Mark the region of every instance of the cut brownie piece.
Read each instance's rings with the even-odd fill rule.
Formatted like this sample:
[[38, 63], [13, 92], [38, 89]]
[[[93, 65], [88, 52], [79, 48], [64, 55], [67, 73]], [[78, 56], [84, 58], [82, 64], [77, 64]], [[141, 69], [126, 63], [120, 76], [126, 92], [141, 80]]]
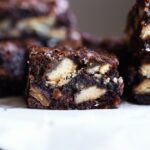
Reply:
[[29, 72], [27, 90], [27, 100], [29, 108], [52, 109], [60, 109], [64, 110], [69, 109], [90, 109], [111, 108], [115, 108], [119, 105], [120, 101], [120, 95], [122, 95], [123, 89], [123, 81], [119, 74], [117, 70], [118, 64], [118, 60], [114, 55], [101, 51], [100, 53], [92, 52], [87, 49], [83, 48], [76, 50], [69, 49], [62, 47], [63, 48], [58, 47], [50, 49], [48, 48], [33, 47], [30, 49], [29, 60]]
[[150, 14], [150, 1], [148, 0], [137, 0], [136, 4], [133, 7], [129, 14], [127, 24], [126, 31], [128, 35], [130, 44], [131, 51], [150, 51]]
[[129, 64], [129, 68], [125, 75], [125, 82], [127, 86], [127, 93], [129, 96], [129, 101], [140, 104], [150, 104], [150, 80], [149, 76], [150, 74], [150, 14], [150, 0], [137, 0], [135, 5], [133, 7], [129, 14], [128, 19], [126, 31], [129, 38], [129, 60], [128, 58]]
[[56, 46], [57, 44], [57, 48], [59, 45], [61, 49], [61, 47], [65, 47], [68, 49], [77, 49], [81, 47], [86, 47], [91, 51], [95, 51], [99, 53], [99, 50], [101, 53], [102, 49], [111, 53], [112, 53], [117, 56], [117, 57], [119, 61], [119, 72], [123, 75], [126, 67], [126, 70], [129, 62], [129, 61], [127, 62], [125, 61], [131, 59], [130, 54], [129, 56], [128, 43], [126, 39], [127, 38], [121, 37], [115, 37], [101, 38], [97, 38], [87, 33], [81, 33], [81, 34], [75, 31], [71, 33], [73, 35], [68, 38], [70, 39], [62, 42], [54, 43], [56, 44], [52, 46]]
[[27, 38], [34, 37], [38, 38], [46, 44], [59, 40], [63, 40], [67, 38], [68, 37], [70, 33], [72, 28], [74, 28], [76, 23], [75, 18], [73, 14], [70, 10], [68, 1], [66, 0], [42, 0], [44, 1], [38, 0], [7, 0], [5, 1], [0, 1], [0, 38], [2, 39], [17, 38]]
[[1, 41], [0, 44], [0, 97], [11, 96], [15, 96], [20, 95], [22, 94], [24, 89], [25, 89], [25, 80], [26, 68], [26, 64], [27, 56], [26, 58], [27, 52], [27, 45], [30, 46], [34, 43], [33, 40], [28, 40], [20, 42], [19, 40], [8, 40], [6, 41]]
[[146, 52], [141, 54], [137, 53], [138, 54], [134, 55], [132, 63], [130, 67], [129, 68], [127, 77], [125, 79], [126, 83], [128, 83], [128, 90], [129, 98], [128, 100], [135, 103], [142, 104], [150, 104], [150, 54]]

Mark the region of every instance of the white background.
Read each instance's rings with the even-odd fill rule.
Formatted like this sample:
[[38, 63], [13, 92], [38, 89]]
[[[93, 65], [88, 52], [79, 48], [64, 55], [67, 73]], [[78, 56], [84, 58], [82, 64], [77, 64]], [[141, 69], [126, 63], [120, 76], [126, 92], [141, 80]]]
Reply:
[[[7, 150], [150, 150], [150, 106], [141, 106], [125, 103], [120, 106], [119, 109], [107, 110], [99, 110], [77, 111], [62, 111], [40, 110], [26, 109], [23, 99], [19, 98], [13, 98], [9, 99], [5, 99], [0, 101], [0, 148]], [[7, 109], [10, 105], [16, 108]]]

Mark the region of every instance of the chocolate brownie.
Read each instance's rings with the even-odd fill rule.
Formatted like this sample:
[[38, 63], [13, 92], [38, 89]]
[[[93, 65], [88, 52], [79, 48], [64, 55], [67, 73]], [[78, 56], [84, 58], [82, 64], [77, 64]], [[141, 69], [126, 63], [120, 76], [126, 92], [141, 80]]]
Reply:
[[46, 45], [46, 42], [45, 45], [42, 41], [41, 44], [46, 47], [53, 48], [57, 46], [58, 48], [58, 46], [61, 47], [67, 47], [71, 49], [76, 49], [82, 47], [83, 45], [81, 37], [81, 34], [80, 33], [75, 30], [77, 29], [74, 29], [70, 30], [70, 33], [66, 39], [62, 41], [58, 40], [53, 38], [48, 41]]
[[28, 45], [30, 47], [34, 42], [32, 43], [33, 40], [28, 40], [20, 42], [19, 40], [7, 40], [5, 41], [1, 41], [0, 44], [0, 97], [10, 96], [14, 96], [21, 95], [23, 92], [25, 88], [25, 80], [26, 70], [27, 50]]
[[103, 51], [102, 50], [99, 54], [95, 52], [89, 51], [88, 49], [84, 48], [74, 50], [70, 49], [57, 47], [53, 48], [47, 48], [33, 47], [30, 49], [29, 60], [29, 70], [27, 90], [27, 100], [29, 108], [52, 109], [59, 109], [63, 110], [70, 109], [90, 109], [111, 108], [115, 108], [119, 105], [120, 101], [120, 96], [123, 92], [123, 81], [119, 74], [117, 70], [118, 65], [118, 61], [116, 57]]
[[135, 103], [142, 104], [150, 104], [150, 54], [146, 52], [141, 54], [138, 53], [133, 56], [132, 63], [129, 68], [127, 78], [126, 76], [125, 80], [128, 85], [128, 92], [129, 96], [128, 100]]
[[150, 105], [150, 58], [150, 9], [150, 0], [137, 0], [135, 5], [133, 7], [128, 16], [128, 20], [127, 25], [126, 32], [128, 36], [129, 42], [129, 63], [129, 68], [126, 73], [124, 77], [127, 89], [127, 93], [129, 96], [129, 101], [140, 104], [148, 104]]
[[133, 7], [128, 16], [127, 26], [126, 28], [126, 32], [129, 38], [131, 51], [150, 51], [150, 14], [150, 1], [148, 0], [137, 0], [136, 4]]
[[45, 1], [37, 0], [6, 0], [4, 1], [0, 1], [0, 39], [19, 38], [29, 38], [33, 37], [45, 42], [47, 44], [46, 42], [50, 42], [55, 39], [58, 40], [62, 40], [66, 39], [69, 35], [71, 31], [72, 28], [74, 28], [76, 23], [74, 15], [70, 9], [69, 4], [67, 0], [43, 0]]
[[128, 81], [128, 98], [127, 100], [131, 102], [143, 105], [150, 105], [150, 78], [143, 77], [139, 78], [139, 72], [138, 72], [134, 69], [137, 69], [133, 67], [129, 69], [130, 73], [130, 77]]

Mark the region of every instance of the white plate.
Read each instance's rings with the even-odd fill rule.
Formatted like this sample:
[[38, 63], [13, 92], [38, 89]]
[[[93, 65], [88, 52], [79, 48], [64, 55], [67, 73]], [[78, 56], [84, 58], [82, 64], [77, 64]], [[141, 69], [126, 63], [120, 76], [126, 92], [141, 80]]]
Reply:
[[141, 106], [133, 105], [126, 103], [122, 104], [119, 109], [111, 110], [100, 110], [78, 111], [61, 111], [39, 110], [27, 109], [24, 101], [20, 98], [9, 98], [0, 100], [0, 148], [7, 150], [141, 150], [141, 149], [145, 150], [150, 149], [150, 106]]

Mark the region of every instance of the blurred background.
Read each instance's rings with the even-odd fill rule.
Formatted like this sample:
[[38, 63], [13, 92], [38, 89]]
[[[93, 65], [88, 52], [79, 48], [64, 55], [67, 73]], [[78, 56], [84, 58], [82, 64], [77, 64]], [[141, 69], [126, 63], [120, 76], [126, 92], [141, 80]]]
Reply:
[[85, 31], [93, 34], [97, 36], [103, 36], [105, 37], [111, 35], [122, 35], [125, 25], [127, 14], [130, 9], [135, 1], [136, 0], [70, 0], [71, 4], [71, 6], [75, 12], [77, 16], [78, 20], [78, 25], [80, 29], [80, 31]]

